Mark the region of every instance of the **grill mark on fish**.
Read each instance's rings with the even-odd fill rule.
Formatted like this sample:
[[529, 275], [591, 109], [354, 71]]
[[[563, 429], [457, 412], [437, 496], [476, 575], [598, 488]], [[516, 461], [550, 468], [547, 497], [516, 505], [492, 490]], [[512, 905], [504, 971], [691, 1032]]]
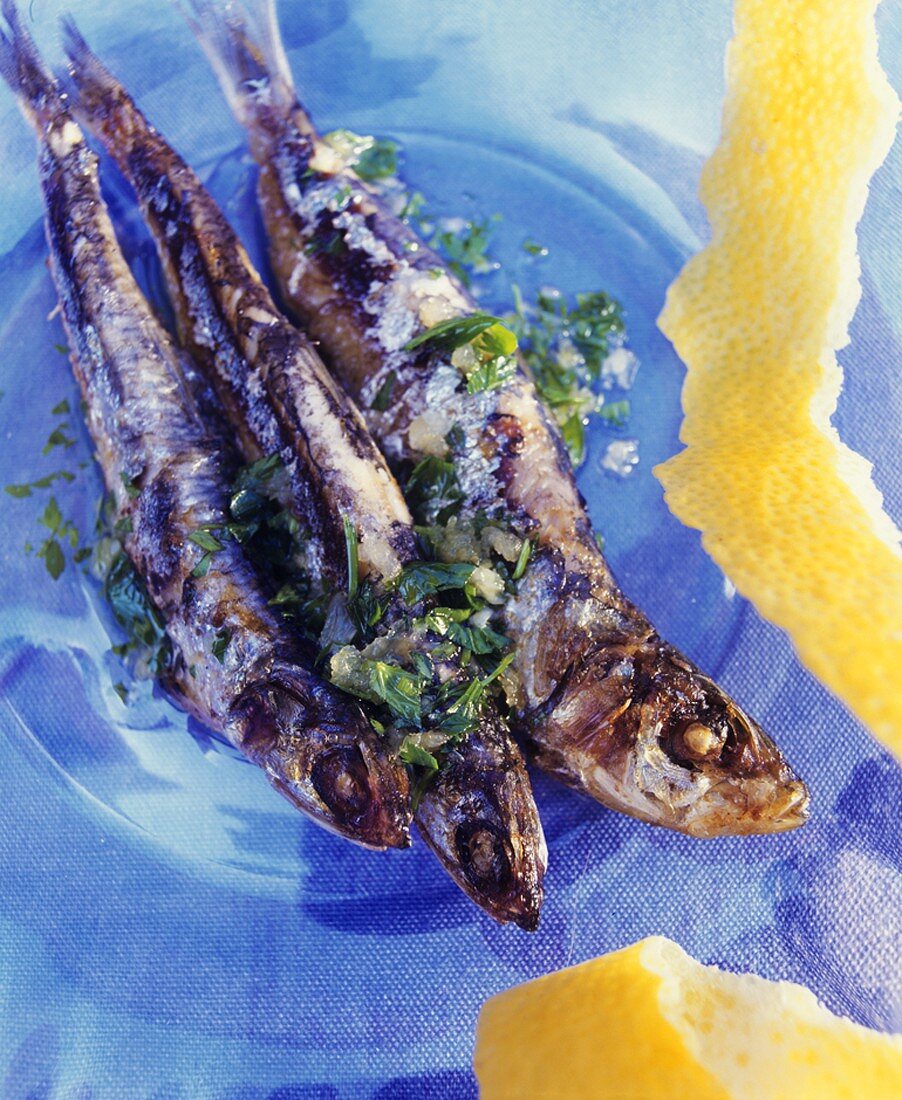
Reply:
[[[779, 831], [806, 821], [808, 794], [769, 737], [720, 688], [659, 637], [643, 614], [623, 595], [597, 545], [560, 436], [540, 402], [524, 367], [494, 393], [467, 396], [457, 370], [426, 346], [408, 353], [405, 344], [423, 329], [418, 308], [425, 297], [441, 297], [454, 314], [472, 313], [476, 305], [441, 261], [323, 144], [296, 94], [281, 45], [270, 0], [247, 0], [239, 12], [204, 0], [194, 0], [195, 29], [260, 166], [259, 193], [273, 267], [284, 299], [318, 342], [334, 373], [361, 408], [371, 431], [395, 470], [404, 471], [421, 457], [409, 444], [407, 428], [424, 409], [440, 409], [463, 428], [466, 443], [452, 455], [464, 495], [464, 509], [505, 516], [518, 535], [535, 537], [537, 545], [518, 595], [504, 606], [503, 630], [516, 643], [516, 665], [528, 697], [519, 718], [538, 764], [568, 784], [625, 813], [698, 836]], [[371, 256], [354, 262], [374, 277], [364, 297], [336, 275], [338, 247], [325, 251], [308, 247], [326, 209], [333, 229], [343, 229], [345, 242]], [[371, 408], [372, 399], [392, 371], [401, 397], [385, 414]], [[683, 730], [695, 725], [694, 741], [709, 746], [701, 758], [686, 761]], [[629, 666], [610, 659], [624, 646]], [[431, 281], [427, 267], [444, 273]], [[342, 214], [333, 212], [342, 194]]]
[[[159, 248], [183, 338], [199, 362], [205, 363], [230, 415], [253, 442], [252, 458], [279, 439], [285, 463], [292, 472], [293, 505], [321, 545], [312, 557], [311, 572], [345, 586], [343, 514], [357, 527], [361, 566], [376, 580], [390, 580], [420, 555], [412, 522], [402, 495], [354, 405], [334, 383], [308, 340], [280, 315], [232, 230], [193, 172], [145, 120], [133, 102], [69, 25], [66, 32], [77, 111], [117, 160], [134, 187]], [[442, 768], [416, 812], [417, 826], [455, 881], [496, 919], [535, 929], [541, 904], [545, 854], [544, 839], [521, 752], [491, 707], [484, 725], [454, 749], [454, 767]], [[466, 826], [474, 836], [492, 831], [509, 861], [509, 878], [502, 883], [474, 869], [481, 849], [449, 845], [447, 831]], [[341, 774], [350, 799], [361, 762], [342, 751], [319, 765], [319, 779]], [[411, 612], [397, 595], [383, 618], [386, 626]], [[252, 725], [267, 693], [257, 690], [242, 711]], [[358, 286], [351, 264], [343, 280], [347, 286]]]
[[[228, 493], [223, 464], [193, 406], [181, 358], [144, 299], [122, 255], [100, 193], [96, 158], [88, 149], [11, 2], [4, 0], [2, 11], [11, 33], [0, 32], [0, 72], [11, 86], [38, 139], [40, 179], [52, 272], [100, 466], [118, 518], [132, 521], [123, 545], [165, 624], [173, 652], [165, 685], [182, 705], [263, 768], [273, 785], [320, 825], [371, 847], [403, 846], [408, 840], [407, 776], [384, 751], [363, 711], [312, 672], [309, 654], [277, 620], [245, 555], [235, 542], [224, 546], [206, 577], [193, 576], [202, 552], [188, 537], [201, 524], [226, 522]], [[315, 782], [322, 759], [338, 750], [366, 754], [366, 771], [359, 774], [360, 797], [348, 804], [337, 784]], [[265, 685], [276, 685], [252, 729], [246, 715], [248, 703]], [[222, 626], [229, 634], [221, 660], [210, 655], [214, 631]], [[266, 731], [266, 745], [259, 744], [260, 729]]]

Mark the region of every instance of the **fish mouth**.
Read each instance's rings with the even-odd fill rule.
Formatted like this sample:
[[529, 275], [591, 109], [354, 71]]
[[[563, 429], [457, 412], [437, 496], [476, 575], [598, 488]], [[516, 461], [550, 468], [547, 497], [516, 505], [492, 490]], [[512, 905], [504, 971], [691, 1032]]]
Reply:
[[250, 685], [232, 707], [228, 724], [244, 754], [263, 769], [274, 788], [319, 825], [365, 847], [379, 850], [410, 846], [409, 782], [405, 767], [391, 756], [358, 706], [324, 685], [306, 682], [300, 670], [289, 669], [290, 685], [280, 678]]
[[697, 837], [783, 832], [806, 823], [809, 810], [809, 793], [770, 738], [725, 692], [670, 646], [653, 635], [640, 644], [608, 647], [584, 657], [557, 693], [530, 739], [539, 764], [573, 787], [579, 788], [609, 807], [645, 821]]
[[670, 702], [657, 699], [641, 709], [645, 712], [640, 722], [635, 756], [644, 758], [645, 777], [651, 790], [661, 798], [663, 814], [673, 813], [672, 827], [696, 837], [780, 833], [803, 825], [809, 817], [809, 793], [770, 737], [711, 681], [696, 673], [693, 680], [699, 692], [689, 713], [674, 714]]
[[447, 757], [432, 786], [426, 790], [414, 816], [419, 833], [457, 885], [498, 923], [514, 923], [528, 932], [537, 930], [543, 898], [542, 882], [547, 862], [547, 847], [522, 756], [509, 736], [488, 720]]
[[716, 837], [740, 832], [744, 835], [769, 834], [789, 831], [805, 824], [810, 816], [810, 796], [806, 785], [798, 778], [782, 781], [778, 787], [769, 777], [754, 777], [742, 780], [726, 776], [716, 782], [692, 805], [691, 813], [687, 814], [681, 830], [695, 837]]

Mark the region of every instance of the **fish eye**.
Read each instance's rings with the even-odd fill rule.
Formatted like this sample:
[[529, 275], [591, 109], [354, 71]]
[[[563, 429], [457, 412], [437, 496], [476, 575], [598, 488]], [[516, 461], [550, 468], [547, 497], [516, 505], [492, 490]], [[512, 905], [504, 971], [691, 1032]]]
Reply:
[[467, 876], [473, 884], [483, 889], [490, 889], [501, 892], [508, 888], [512, 880], [511, 863], [503, 835], [497, 827], [484, 821], [462, 823], [456, 830], [455, 842], [459, 858]]
[[337, 817], [347, 820], [355, 818], [367, 809], [369, 802], [366, 764], [357, 746], [331, 749], [318, 758], [311, 771], [311, 783], [322, 800]]

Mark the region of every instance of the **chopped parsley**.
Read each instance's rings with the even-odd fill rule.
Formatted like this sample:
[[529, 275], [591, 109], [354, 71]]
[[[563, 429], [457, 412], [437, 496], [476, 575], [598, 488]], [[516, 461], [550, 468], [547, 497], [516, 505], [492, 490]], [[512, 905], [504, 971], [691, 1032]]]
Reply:
[[394, 587], [408, 606], [412, 607], [427, 596], [431, 596], [443, 591], [454, 590], [467, 591], [471, 578], [476, 566], [468, 563], [416, 562], [405, 567], [394, 583]]
[[498, 267], [487, 255], [494, 225], [500, 220], [499, 214], [489, 218], [460, 221], [456, 219], [447, 221], [436, 230], [429, 243], [447, 258], [449, 268], [467, 288], [471, 285], [473, 275], [485, 275]]
[[[408, 342], [403, 350], [410, 351], [428, 343], [431, 350], [444, 352], [451, 351], [471, 342], [489, 330], [497, 329], [501, 332], [507, 332], [500, 318], [486, 313], [478, 312], [467, 316], [457, 317], [439, 322]], [[512, 351], [517, 346], [514, 340]]]
[[135, 479], [130, 478], [124, 471], [120, 475], [122, 483], [129, 499], [136, 499], [140, 494], [140, 489], [137, 484]]
[[54, 481], [60, 480], [69, 483], [75, 480], [75, 474], [65, 470], [59, 470], [27, 483], [6, 485], [5, 490], [9, 495], [20, 499], [30, 497], [35, 489], [45, 489], [51, 487]]
[[231, 633], [228, 629], [224, 628], [214, 634], [214, 639], [211, 645], [211, 654], [220, 664], [224, 663], [225, 655], [226, 651], [231, 640]]
[[532, 256], [543, 258], [549, 256], [549, 250], [530, 237], [523, 241], [522, 247], [523, 251]]
[[405, 488], [405, 497], [412, 511], [426, 523], [445, 523], [463, 501], [453, 462], [433, 456], [427, 456], [416, 465], [408, 478]]
[[468, 392], [472, 394], [496, 389], [516, 373], [517, 365], [515, 354], [518, 344], [516, 335], [498, 318], [486, 313], [477, 312], [471, 315], [449, 319], [438, 323], [411, 340], [403, 349], [409, 351], [425, 346], [434, 352], [453, 352], [452, 362], [466, 378]]
[[513, 581], [518, 581], [525, 573], [533, 548], [533, 544], [531, 540], [527, 538], [523, 542], [520, 552], [511, 575]]
[[434, 771], [438, 769], [439, 765], [438, 761], [433, 754], [424, 749], [409, 736], [404, 738], [398, 752], [399, 757], [404, 763], [429, 769]]
[[[556, 291], [544, 290], [539, 293], [534, 306], [527, 305], [518, 287], [514, 286], [515, 312], [504, 319], [518, 337], [520, 350], [530, 370], [540, 396], [558, 424], [574, 465], [578, 466], [585, 458], [585, 427], [589, 418], [603, 408], [591, 387], [599, 379], [604, 360], [611, 350], [621, 342], [624, 334], [622, 315], [619, 305], [605, 293], [577, 294], [574, 307], [569, 306], [566, 299]], [[626, 401], [608, 407], [608, 414], [602, 413], [607, 422], [621, 424], [630, 410]]]
[[342, 516], [343, 529], [346, 551], [347, 593], [349, 599], [353, 600], [358, 591], [359, 581], [358, 541], [356, 530], [349, 516], [346, 514]]
[[397, 175], [400, 146], [394, 141], [387, 139], [380, 139], [367, 135], [359, 135], [350, 130], [338, 129], [324, 135], [323, 140], [341, 156], [360, 178], [368, 182], [387, 179]]
[[127, 642], [114, 648], [114, 652], [121, 657], [130, 656], [146, 668], [151, 676], [159, 676], [169, 668], [172, 656], [171, 644], [165, 630], [165, 625], [158, 611], [151, 602], [144, 584], [138, 576], [122, 547], [114, 550], [102, 576], [103, 591], [117, 621], [127, 636]]
[[618, 427], [623, 426], [628, 420], [630, 413], [630, 402], [624, 399], [613, 402], [603, 404], [598, 410], [598, 416], [604, 421]]
[[370, 407], [376, 411], [384, 411], [388, 408], [392, 393], [396, 380], [396, 371], [389, 371], [372, 401]]

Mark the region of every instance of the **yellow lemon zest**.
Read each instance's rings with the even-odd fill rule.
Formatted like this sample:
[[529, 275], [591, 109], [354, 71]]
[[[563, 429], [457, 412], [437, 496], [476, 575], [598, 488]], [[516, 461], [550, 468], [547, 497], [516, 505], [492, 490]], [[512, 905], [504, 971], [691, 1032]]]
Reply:
[[869, 180], [891, 145], [899, 104], [878, 63], [873, 0], [736, 0], [736, 34], [727, 53], [727, 91], [720, 144], [704, 168], [700, 190], [712, 227], [712, 243], [689, 261], [670, 289], [659, 324], [688, 367], [683, 396], [682, 452], [656, 468], [669, 507], [683, 522], [702, 531], [705, 549], [766, 618], [788, 631], [803, 662], [877, 735], [902, 757], [902, 564], [897, 535], [870, 477], [871, 465], [844, 445], [829, 422], [843, 380], [834, 352], [848, 342], [848, 326], [859, 297], [855, 226], [863, 211]]
[[652, 937], [627, 948], [511, 989], [490, 999], [483, 1007], [478, 1025], [475, 1061], [481, 1100], [519, 1100], [533, 1098], [664, 1100], [802, 1100], [856, 1100], [861, 1097], [885, 1100], [902, 1095], [902, 1037], [883, 1035], [829, 1013], [809, 990], [789, 982], [772, 982], [754, 975], [737, 975], [699, 964], [674, 943], [662, 937]]

